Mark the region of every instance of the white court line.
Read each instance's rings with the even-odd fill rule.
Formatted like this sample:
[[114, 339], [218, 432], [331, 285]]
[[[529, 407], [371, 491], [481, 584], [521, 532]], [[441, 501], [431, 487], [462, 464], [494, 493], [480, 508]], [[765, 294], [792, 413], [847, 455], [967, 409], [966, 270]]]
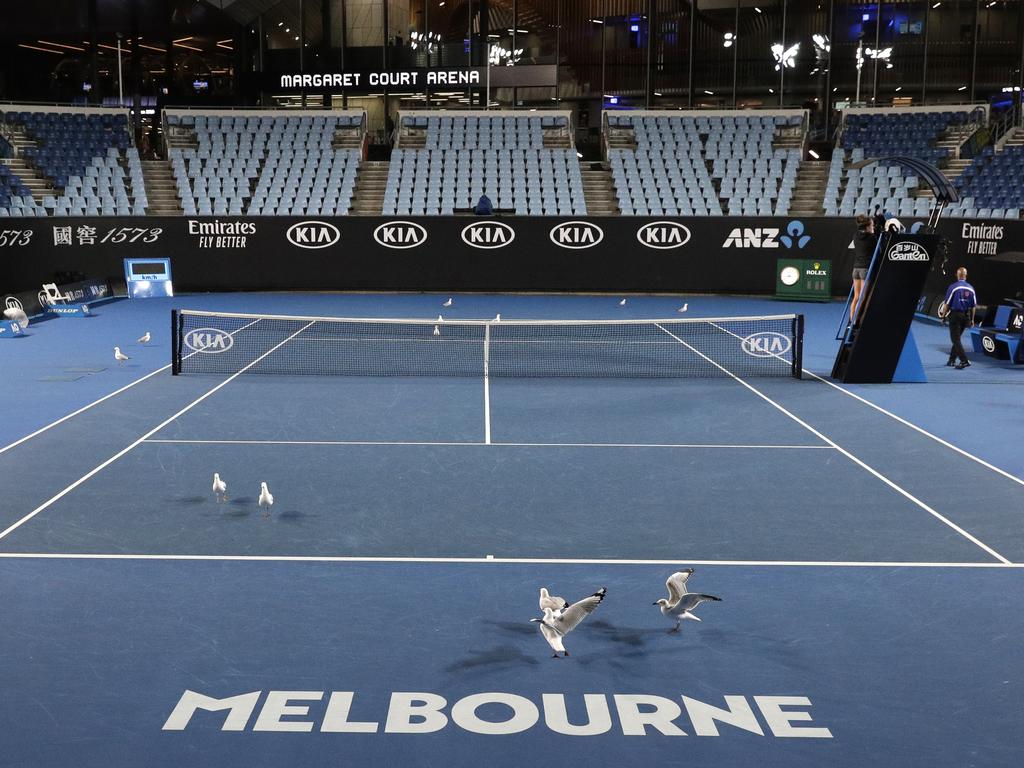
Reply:
[[491, 326], [489, 322], [484, 328], [485, 333], [483, 349], [483, 374], [484, 396], [484, 426], [485, 444], [491, 444], [491, 424], [490, 403], [489, 380], [489, 365], [490, 331]]
[[[133, 381], [117, 390], [106, 395], [70, 413], [0, 449], [1, 454], [78, 415], [144, 381], [157, 374], [167, 370], [172, 364], [167, 364]], [[230, 333], [232, 336], [254, 324], [257, 320]], [[192, 352], [185, 356], [187, 359], [198, 352]]]
[[912, 502], [985, 551], [1005, 564], [1010, 564], [1011, 561], [919, 499], [817, 430], [750, 384], [702, 353], [694, 347], [664, 328], [659, 324], [655, 324], [663, 331], [674, 338], [689, 349], [728, 375], [749, 390], [822, 440], [826, 442], [852, 461]]
[[309, 323], [284, 340], [202, 395], [135, 441], [87, 473], [0, 533], [0, 539], [2, 539], [71, 491], [127, 453], [201, 402], [222, 388], [312, 325]]
[[911, 422], [860, 396], [806, 369], [802, 370], [816, 379], [861, 402], [904, 425], [975, 462], [1020, 485], [1024, 486], [1024, 480], [955, 445]]
[[653, 565], [666, 566], [699, 565], [704, 566], [795, 567], [852, 568], [957, 568], [1024, 569], [1024, 564], [993, 562], [810, 561], [764, 560], [626, 559], [473, 557], [325, 556], [238, 555], [132, 554], [127, 553], [107, 554], [75, 553], [0, 553], [0, 559], [98, 560], [249, 562], [288, 563], [345, 563], [492, 564], [598, 565], [637, 566]]
[[693, 449], [819, 449], [832, 450], [834, 446], [822, 443], [814, 445], [764, 444], [684, 444], [662, 443], [550, 443], [516, 442], [434, 441], [377, 441], [279, 440], [212, 439], [169, 439], [153, 438], [143, 441], [150, 444], [200, 444], [254, 445], [311, 446], [481, 446], [488, 445], [498, 447], [637, 448]]
[[[1024, 487], [1024, 480], [953, 444], [915, 424], [893, 413], [869, 400], [846, 389], [806, 368], [801, 371], [870, 407], [967, 458]], [[728, 329], [712, 322], [714, 326], [738, 339], [743, 339]], [[772, 355], [787, 365], [792, 364], [780, 355]]]

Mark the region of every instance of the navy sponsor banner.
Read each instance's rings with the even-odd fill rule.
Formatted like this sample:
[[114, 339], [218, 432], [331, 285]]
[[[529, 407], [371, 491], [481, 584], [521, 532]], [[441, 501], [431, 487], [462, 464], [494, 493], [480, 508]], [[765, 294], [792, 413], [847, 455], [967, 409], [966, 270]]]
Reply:
[[[121, 280], [123, 258], [171, 258], [177, 290], [406, 290], [773, 293], [778, 257], [833, 262], [833, 293], [843, 296], [849, 291], [854, 223], [846, 218], [673, 218], [612, 217], [579, 219], [552, 217], [224, 217], [8, 219], [1, 225], [19, 234], [0, 248], [0, 291], [34, 289], [62, 273], [79, 273]], [[1004, 255], [1010, 247], [1024, 251], [1024, 222], [1000, 222], [1000, 237], [992, 230], [971, 230], [962, 238], [960, 221], [942, 222], [952, 261], [966, 263], [979, 294], [1007, 290], [1006, 277], [988, 283], [990, 251]], [[1024, 266], [1008, 261], [1008, 267], [1023, 270]]]

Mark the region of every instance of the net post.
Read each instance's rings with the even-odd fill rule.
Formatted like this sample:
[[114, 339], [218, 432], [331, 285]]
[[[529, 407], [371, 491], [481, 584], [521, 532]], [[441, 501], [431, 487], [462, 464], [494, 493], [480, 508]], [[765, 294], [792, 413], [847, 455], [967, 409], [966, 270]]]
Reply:
[[177, 309], [171, 309], [171, 349], [172, 359], [171, 363], [172, 369], [172, 375], [179, 375], [181, 370], [180, 341], [179, 315]]
[[794, 337], [793, 372], [793, 378], [802, 379], [802, 362], [803, 346], [804, 324], [804, 314], [798, 314], [794, 317], [793, 324]]

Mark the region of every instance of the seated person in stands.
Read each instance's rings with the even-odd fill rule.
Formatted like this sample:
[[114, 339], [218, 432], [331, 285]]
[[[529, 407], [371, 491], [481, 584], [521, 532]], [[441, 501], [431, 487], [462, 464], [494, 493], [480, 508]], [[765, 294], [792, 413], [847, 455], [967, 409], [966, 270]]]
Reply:
[[487, 195], [483, 194], [479, 199], [473, 210], [474, 214], [480, 216], [490, 216], [494, 215], [493, 205]]

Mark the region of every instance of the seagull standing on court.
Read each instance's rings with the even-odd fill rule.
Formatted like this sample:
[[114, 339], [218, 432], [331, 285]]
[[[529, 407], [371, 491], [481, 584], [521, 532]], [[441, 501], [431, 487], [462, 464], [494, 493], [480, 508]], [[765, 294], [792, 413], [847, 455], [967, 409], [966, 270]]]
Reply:
[[666, 585], [669, 595], [668, 599], [660, 599], [652, 604], [660, 606], [661, 613], [665, 616], [676, 621], [676, 625], [669, 633], [673, 633], [680, 630], [682, 619], [698, 621], [702, 620], [691, 612], [703, 601], [718, 601], [722, 599], [713, 595], [698, 593], [689, 593], [686, 588], [687, 581], [694, 571], [691, 567], [682, 571], [673, 573], [666, 581]]
[[452, 306], [453, 302], [453, 298], [449, 297], [442, 305], [444, 307], [448, 307]]
[[565, 649], [563, 643], [564, 636], [574, 629], [585, 617], [594, 611], [604, 598], [607, 590], [603, 587], [592, 595], [581, 600], [557, 612], [548, 607], [544, 609], [544, 617], [530, 620], [540, 624], [540, 631], [552, 649], [554, 658], [558, 658], [558, 653], [562, 652], [566, 658], [569, 654]]
[[495, 318], [494, 318], [493, 322], [500, 322], [501, 320], [501, 314], [499, 313], [497, 313]]
[[214, 473], [213, 477], [212, 490], [215, 495], [218, 502], [224, 500], [227, 488], [226, 483], [220, 478], [219, 473]]
[[259, 507], [264, 509], [264, 516], [269, 518], [270, 510], [274, 503], [274, 497], [269, 490], [266, 482], [261, 482], [261, 490], [258, 502]]
[[539, 607], [541, 611], [548, 609], [555, 611], [560, 611], [567, 607], [568, 603], [563, 597], [555, 596], [551, 596], [546, 588], [540, 587]]
[[138, 339], [138, 343], [143, 344], [147, 344], [151, 339], [151, 334], [147, 331], [143, 336]]
[[121, 352], [120, 348], [116, 345], [114, 348], [114, 357], [117, 361], [119, 365], [123, 365], [125, 361], [129, 361], [130, 357]]
[[688, 309], [688, 303], [684, 303], [682, 306], [677, 309], [677, 312], [681, 313], [685, 313]]
[[619, 303], [619, 306], [625, 306], [627, 302], [627, 300], [626, 298], [622, 298]]

